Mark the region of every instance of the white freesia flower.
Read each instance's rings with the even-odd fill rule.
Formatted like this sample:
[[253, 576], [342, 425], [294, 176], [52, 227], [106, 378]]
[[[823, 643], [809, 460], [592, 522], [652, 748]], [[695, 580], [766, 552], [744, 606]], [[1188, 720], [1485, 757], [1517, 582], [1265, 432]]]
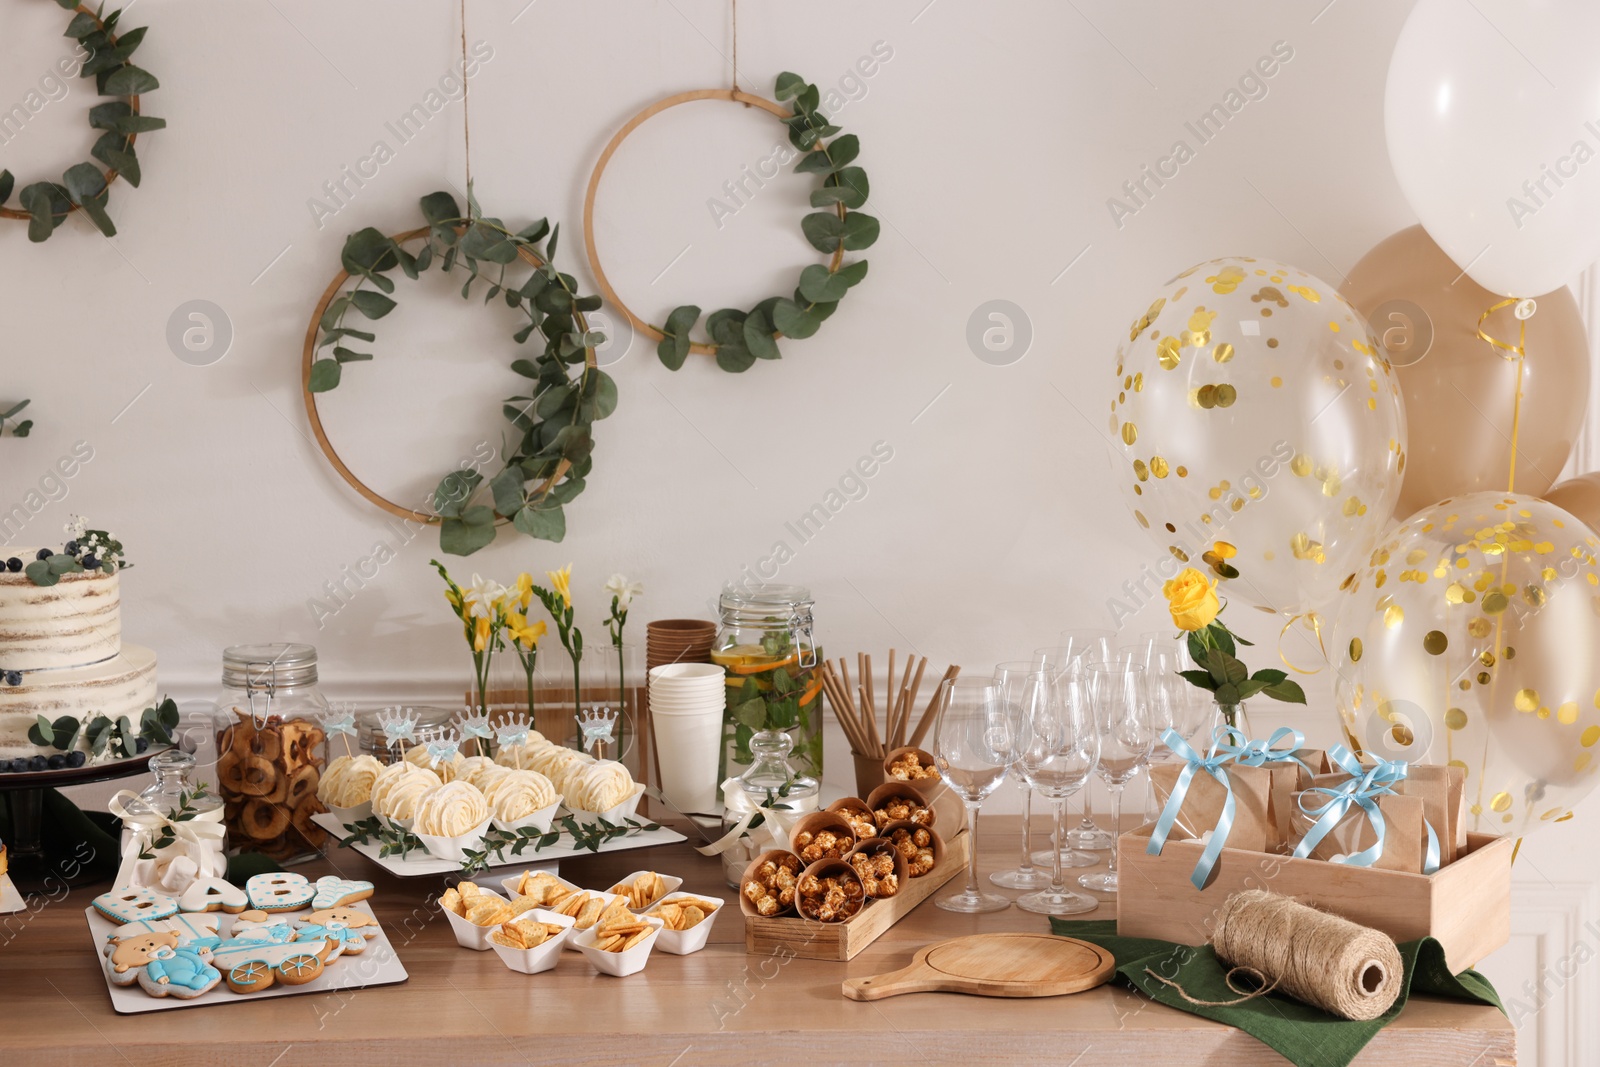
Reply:
[[607, 581], [604, 587], [605, 591], [616, 597], [620, 610], [627, 610], [632, 598], [644, 592], [642, 582], [630, 582], [622, 573], [615, 573]]
[[493, 618], [495, 603], [507, 595], [507, 590], [505, 586], [491, 579], [484, 579], [474, 572], [471, 582], [464, 591], [466, 603], [472, 607], [477, 614]]

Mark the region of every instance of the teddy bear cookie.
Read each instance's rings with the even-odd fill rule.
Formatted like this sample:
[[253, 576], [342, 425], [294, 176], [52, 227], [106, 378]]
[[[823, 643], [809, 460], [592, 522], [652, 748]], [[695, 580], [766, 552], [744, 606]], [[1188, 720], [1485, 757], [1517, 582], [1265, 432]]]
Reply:
[[336, 943], [338, 953], [358, 954], [366, 948], [368, 938], [376, 936], [379, 926], [377, 919], [365, 911], [346, 907], [338, 907], [314, 911], [306, 915], [293, 917], [296, 941], [328, 940]]
[[132, 920], [109, 938], [105, 949], [108, 976], [114, 984], [129, 985], [135, 982], [150, 996], [190, 999], [208, 992], [222, 981], [222, 974], [211, 962], [213, 947], [217, 945], [216, 920], [203, 915], [188, 915], [169, 920]]

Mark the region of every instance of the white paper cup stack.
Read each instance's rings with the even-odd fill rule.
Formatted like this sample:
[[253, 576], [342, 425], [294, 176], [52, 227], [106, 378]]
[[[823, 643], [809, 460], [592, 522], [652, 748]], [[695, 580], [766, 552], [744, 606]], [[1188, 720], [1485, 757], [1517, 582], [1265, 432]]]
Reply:
[[712, 814], [718, 811], [716, 800], [718, 757], [726, 692], [725, 671], [719, 664], [677, 663], [652, 668], [649, 673], [649, 699], [659, 757], [662, 792], [670, 803], [682, 812]]

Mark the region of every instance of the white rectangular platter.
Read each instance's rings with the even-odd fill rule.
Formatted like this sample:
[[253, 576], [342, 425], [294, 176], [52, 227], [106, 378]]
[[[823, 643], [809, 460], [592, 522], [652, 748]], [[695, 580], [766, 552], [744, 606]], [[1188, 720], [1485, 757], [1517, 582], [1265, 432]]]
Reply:
[[[358, 852], [397, 877], [409, 877], [461, 873], [461, 863], [436, 858], [420, 848], [403, 856], [380, 857], [381, 845], [374, 841], [351, 846]], [[534, 852], [530, 846], [520, 855], [513, 855], [508, 847], [503, 856], [491, 859], [489, 866], [494, 868], [519, 866], [553, 870], [553, 865], [561, 860], [596, 854], [589, 850], [572, 846], [568, 835], [564, 839]], [[678, 843], [687, 839], [683, 835], [665, 826], [652, 830], [614, 839], [599, 846], [598, 853], [608, 853]], [[348, 837], [348, 832], [330, 812], [313, 816], [313, 820], [336, 838]], [[336, 842], [330, 842], [330, 847], [337, 847]]]
[[[113, 985], [107, 977], [107, 987], [114, 1010], [121, 1015], [273, 999], [285, 996], [340, 993], [344, 991], [404, 982], [409, 976], [380, 924], [378, 934], [369, 940], [363, 953], [343, 955], [328, 964], [322, 974], [312, 981], [296, 985], [276, 984], [264, 991], [245, 994], [232, 993], [224, 981], [198, 998], [150, 997], [137, 983], [126, 986]], [[85, 910], [96, 961], [104, 973], [103, 945], [119, 927], [103, 917], [91, 906]], [[236, 916], [219, 912], [219, 936], [226, 938]], [[361, 901], [349, 906], [373, 914], [366, 901]], [[340, 1005], [336, 1002], [328, 1011], [337, 1011]]]

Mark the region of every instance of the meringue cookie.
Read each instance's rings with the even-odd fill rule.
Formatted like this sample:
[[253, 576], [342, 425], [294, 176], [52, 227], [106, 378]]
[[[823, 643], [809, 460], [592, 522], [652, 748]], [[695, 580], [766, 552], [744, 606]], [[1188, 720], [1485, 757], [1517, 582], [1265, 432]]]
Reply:
[[492, 758], [484, 756], [471, 756], [464, 759], [454, 767], [454, 780], [465, 781], [486, 792], [488, 782], [495, 774], [506, 769], [495, 762]]
[[543, 734], [535, 730], [530, 730], [526, 742], [517, 745], [503, 744], [498, 747], [494, 759], [498, 765], [519, 769], [531, 769], [528, 757], [538, 747], [548, 744]]
[[549, 807], [557, 802], [558, 798], [555, 788], [547, 777], [535, 771], [504, 769], [485, 789], [486, 798], [496, 817], [504, 822], [513, 822]]
[[436, 762], [429, 756], [426, 745], [418, 744], [409, 748], [405, 754], [405, 760], [413, 765], [432, 770], [444, 782], [448, 783], [457, 777], [459, 768], [465, 758], [457, 751], [449, 760], [440, 759]]
[[345, 808], [355, 807], [370, 800], [375, 780], [384, 769], [384, 765], [371, 755], [364, 754], [359, 756], [340, 756], [331, 761], [320, 779], [317, 796], [326, 805]]
[[471, 784], [461, 781], [440, 784], [428, 791], [416, 802], [414, 832], [441, 837], [455, 837], [469, 833], [489, 818], [489, 808], [483, 793]]
[[385, 768], [377, 777], [372, 785], [371, 798], [374, 813], [393, 819], [410, 819], [414, 817], [416, 801], [428, 790], [443, 784], [439, 776], [431, 770], [401, 760]]
[[626, 767], [621, 763], [609, 760], [596, 762], [581, 771], [564, 794], [569, 806], [585, 811], [598, 813], [606, 811], [626, 801], [634, 792], [635, 784]]
[[532, 754], [530, 759], [531, 769], [543, 774], [552, 782], [558, 792], [566, 796], [576, 776], [595, 763], [594, 758], [575, 750], [548, 743]]

